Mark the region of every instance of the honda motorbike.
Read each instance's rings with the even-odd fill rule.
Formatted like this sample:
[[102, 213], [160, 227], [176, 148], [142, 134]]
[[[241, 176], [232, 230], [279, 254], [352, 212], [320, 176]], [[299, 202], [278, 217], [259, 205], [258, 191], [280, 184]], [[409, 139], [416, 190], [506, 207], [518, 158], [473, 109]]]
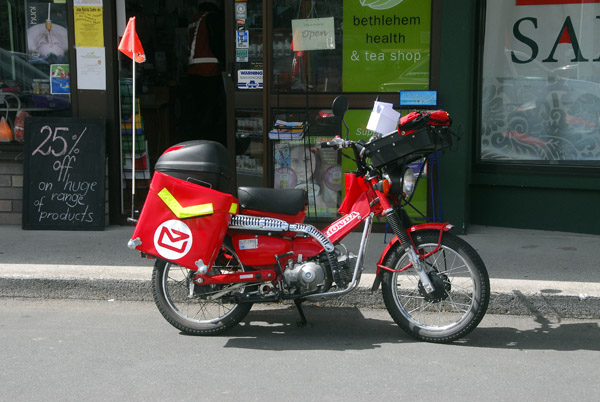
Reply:
[[[226, 149], [218, 143], [207, 141], [191, 141], [171, 147], [158, 159], [149, 192], [128, 246], [141, 252], [142, 256], [156, 259], [152, 277], [152, 289], [156, 306], [167, 321], [182, 332], [194, 335], [211, 335], [221, 333], [242, 321], [254, 303], [276, 303], [287, 300], [295, 302], [303, 324], [307, 323], [301, 304], [306, 301], [319, 302], [349, 294], [358, 288], [373, 222], [376, 217], [384, 217], [396, 237], [388, 243], [379, 259], [372, 291], [381, 290], [384, 303], [393, 320], [407, 333], [418, 340], [441, 343], [457, 340], [474, 330], [486, 312], [490, 295], [489, 277], [484, 263], [476, 251], [461, 238], [449, 232], [452, 227], [449, 223], [413, 223], [405, 210], [405, 204], [414, 189], [415, 177], [408, 164], [451, 146], [453, 139], [450, 117], [443, 111], [410, 113], [401, 119], [397, 130], [386, 135], [376, 134], [367, 141], [350, 141], [344, 116], [348, 108], [347, 98], [340, 96], [333, 102], [332, 113], [346, 126], [345, 138], [337, 136], [318, 146], [339, 149], [356, 164], [356, 171], [345, 174], [345, 192], [339, 211], [342, 216], [322, 230], [304, 222], [307, 199], [306, 190], [245, 187], [233, 188], [233, 171]], [[359, 231], [363, 225], [359, 249], [352, 253], [341, 241], [354, 230]]]

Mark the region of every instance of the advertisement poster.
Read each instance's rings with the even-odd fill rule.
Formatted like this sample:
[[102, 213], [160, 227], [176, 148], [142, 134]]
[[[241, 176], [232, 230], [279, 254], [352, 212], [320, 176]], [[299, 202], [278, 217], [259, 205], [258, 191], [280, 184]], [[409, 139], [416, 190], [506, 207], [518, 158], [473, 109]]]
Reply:
[[51, 94], [70, 94], [70, 72], [68, 64], [52, 64], [50, 67], [50, 84]]
[[29, 62], [35, 65], [41, 70], [49, 76], [49, 64], [65, 64], [69, 62], [68, 51], [67, 10], [65, 4], [30, 2], [26, 2], [26, 8], [25, 19], [27, 34], [27, 51]]
[[488, 2], [486, 12], [485, 39], [484, 45], [481, 116], [482, 120], [480, 143], [481, 159], [489, 161], [535, 161], [539, 163], [586, 163], [600, 161], [600, 123], [598, 117], [600, 106], [600, 46], [599, 1], [574, 2], [565, 0], [545, 1], [516, 0], [511, 2]]
[[276, 142], [274, 146], [274, 188], [304, 189], [308, 192], [309, 204], [308, 216], [331, 217], [337, 216], [337, 211], [339, 199], [343, 185], [343, 177], [336, 149], [322, 149], [316, 148], [315, 144], [329, 139], [317, 137], [307, 137], [308, 145], [303, 141], [284, 141]]
[[76, 50], [77, 62], [78, 89], [99, 90], [106, 90], [106, 74], [105, 47], [79, 47]]
[[74, 12], [75, 43], [77, 47], [104, 47], [103, 19], [103, 7], [79, 6], [75, 6]]
[[431, 20], [431, 0], [390, 0], [383, 2], [379, 0], [363, 0], [359, 1], [344, 2], [343, 19], [344, 23], [343, 36], [343, 66], [342, 87], [344, 92], [397, 92], [401, 90], [420, 90], [429, 89], [430, 44]]

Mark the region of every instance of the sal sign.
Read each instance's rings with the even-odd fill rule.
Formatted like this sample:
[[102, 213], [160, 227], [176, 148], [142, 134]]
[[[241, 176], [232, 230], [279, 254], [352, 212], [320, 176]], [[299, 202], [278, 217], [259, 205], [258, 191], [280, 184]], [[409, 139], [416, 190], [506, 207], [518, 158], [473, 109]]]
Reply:
[[[597, 33], [600, 28], [600, 1], [596, 0], [577, 1], [567, 0], [516, 0], [516, 2], [487, 2], [486, 47], [488, 54], [495, 48], [495, 59], [490, 59], [487, 69], [491, 72], [511, 63], [516, 66], [539, 65], [558, 72], [561, 67], [567, 70], [576, 67], [582, 68], [586, 63], [590, 69], [594, 63], [600, 62], [600, 44], [597, 40]], [[496, 76], [500, 76], [502, 72], [498, 71]]]

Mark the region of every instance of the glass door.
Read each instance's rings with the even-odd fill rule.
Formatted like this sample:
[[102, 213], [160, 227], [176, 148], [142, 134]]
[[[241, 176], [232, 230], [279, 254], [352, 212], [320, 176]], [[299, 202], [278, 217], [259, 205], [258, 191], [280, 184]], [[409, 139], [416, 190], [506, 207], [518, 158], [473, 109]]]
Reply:
[[[269, 136], [272, 155], [273, 187], [278, 188], [305, 189], [308, 195], [307, 218], [312, 221], [322, 219], [329, 220], [336, 216], [342, 188], [342, 164], [337, 151], [330, 149], [320, 149], [315, 145], [341, 133], [341, 122], [332, 115], [330, 108], [333, 95], [342, 92], [341, 64], [342, 60], [342, 15], [343, 5], [341, 0], [294, 0], [273, 2], [270, 11], [270, 22], [272, 29], [269, 59], [269, 107], [271, 126]], [[290, 134], [281, 136], [277, 121], [280, 125], [285, 124], [302, 124], [302, 130], [289, 129]]]
[[255, 186], [262, 187], [268, 185], [265, 176], [265, 157], [263, 95], [264, 50], [263, 39], [263, 2], [259, 0], [238, 1], [232, 0], [227, 0], [226, 10], [228, 10], [226, 39], [228, 43], [228, 59], [226, 77], [226, 82], [228, 97], [228, 145], [236, 166], [236, 180], [237, 186]]

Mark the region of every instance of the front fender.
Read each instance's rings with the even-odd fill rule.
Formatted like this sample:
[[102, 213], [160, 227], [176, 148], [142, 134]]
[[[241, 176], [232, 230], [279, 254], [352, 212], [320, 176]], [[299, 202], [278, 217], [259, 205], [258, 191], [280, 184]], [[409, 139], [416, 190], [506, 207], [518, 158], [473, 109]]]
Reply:
[[[376, 278], [372, 287], [372, 291], [376, 291], [380, 284], [383, 271], [391, 269], [384, 266], [383, 263], [391, 252], [392, 248], [398, 243], [400, 243], [400, 240], [396, 235], [388, 244], [385, 248], [377, 264]], [[420, 224], [410, 227], [407, 232], [412, 242], [412, 235], [413, 233], [425, 230], [435, 230], [440, 231], [440, 243], [441, 241], [441, 233], [446, 232], [453, 228], [453, 224], [447, 223], [428, 223]]]

